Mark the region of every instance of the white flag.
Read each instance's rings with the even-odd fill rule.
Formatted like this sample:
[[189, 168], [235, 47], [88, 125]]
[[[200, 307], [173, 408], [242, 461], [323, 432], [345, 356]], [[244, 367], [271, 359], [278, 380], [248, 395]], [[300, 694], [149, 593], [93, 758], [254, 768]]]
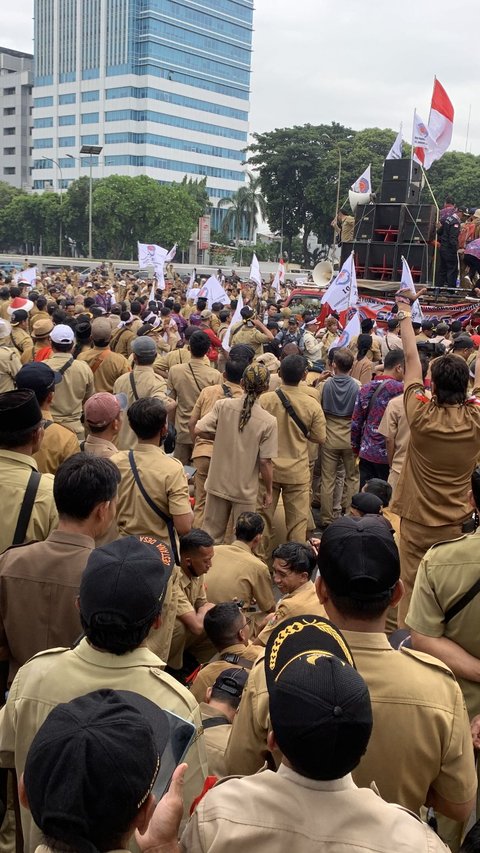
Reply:
[[423, 148], [427, 150], [431, 150], [435, 148], [435, 141], [430, 135], [428, 127], [415, 110], [414, 113], [414, 118], [412, 142], [413, 147]]
[[144, 244], [137, 241], [138, 251], [138, 260], [140, 269], [145, 269], [149, 267], [154, 267], [164, 263], [167, 255], [167, 250], [162, 247], [155, 244]]
[[333, 311], [340, 311], [345, 310], [349, 307], [357, 305], [358, 301], [358, 292], [353, 251], [343, 265], [341, 270], [329, 286], [321, 299], [321, 304], [328, 304]]
[[394, 142], [386, 157], [386, 160], [395, 159], [401, 159], [403, 155], [402, 148], [403, 143], [403, 139], [402, 124]]
[[362, 175], [352, 184], [351, 189], [354, 192], [362, 194], [370, 194], [372, 190], [371, 187], [371, 163], [366, 169]]
[[[416, 295], [416, 291], [409, 265], [405, 258], [402, 255], [402, 273], [399, 291], [403, 290], [410, 291]], [[412, 316], [411, 318], [412, 322], [422, 322], [423, 318], [423, 313], [418, 299], [412, 303], [411, 310]]]
[[154, 274], [157, 281], [157, 287], [161, 290], [165, 290], [166, 285], [164, 275], [164, 264], [162, 263], [158, 265], [155, 265], [155, 269]]
[[282, 257], [279, 262], [278, 272], [279, 276], [279, 280], [282, 285], [285, 281], [285, 263]]
[[186, 298], [189, 299], [195, 300], [198, 296], [200, 289], [199, 287], [195, 288], [191, 288], [187, 290], [186, 294]]
[[115, 305], [117, 303], [114, 290], [112, 286], [111, 288], [106, 291], [111, 297], [111, 306]]
[[280, 274], [278, 270], [276, 271], [273, 281], [271, 284], [271, 289], [273, 289], [277, 295], [278, 296], [280, 296]]
[[33, 267], [30, 267], [17, 273], [14, 279], [18, 285], [27, 285], [30, 287], [34, 286], [37, 275], [37, 266]]
[[177, 244], [175, 244], [165, 257], [165, 263], [172, 261], [175, 257], [177, 250]]
[[254, 253], [253, 255], [250, 269], [249, 280], [256, 284], [256, 293], [259, 298], [263, 297], [262, 296], [262, 281], [259, 264], [256, 254]]
[[361, 332], [361, 326], [359, 313], [358, 309], [354, 309], [354, 312], [341, 334], [329, 347], [329, 351], [333, 348], [348, 347], [349, 344], [354, 336], [358, 336]]
[[220, 302], [225, 305], [230, 305], [230, 299], [226, 293], [220, 282], [216, 277], [212, 275], [201, 288], [197, 298], [207, 298], [207, 307], [211, 310], [213, 303]]
[[154, 302], [156, 301], [155, 297], [156, 291], [156, 284], [155, 279], [152, 284], [151, 290], [149, 298], [149, 302]]
[[236, 323], [238, 323], [242, 321], [241, 311], [244, 306], [242, 293], [240, 293], [238, 297], [237, 306], [234, 313], [227, 330], [224, 336], [222, 343], [222, 347], [225, 352], [229, 352], [231, 348], [230, 345], [230, 337], [232, 329]]
[[194, 288], [196, 275], [196, 269], [194, 268], [191, 273], [187, 289], [190, 290]]

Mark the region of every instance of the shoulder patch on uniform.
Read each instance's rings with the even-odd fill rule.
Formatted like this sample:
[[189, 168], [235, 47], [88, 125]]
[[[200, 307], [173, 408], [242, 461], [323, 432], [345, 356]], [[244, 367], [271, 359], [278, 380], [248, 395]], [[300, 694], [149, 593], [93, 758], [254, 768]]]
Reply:
[[471, 396], [467, 398], [466, 402], [467, 404], [480, 406], [480, 398], [477, 396]]
[[429, 403], [430, 399], [423, 393], [419, 391], [415, 393], [415, 396], [420, 402], [425, 403]]
[[401, 653], [413, 658], [429, 667], [440, 670], [454, 680], [456, 680], [454, 674], [448, 666], [440, 660], [431, 655], [402, 646], [399, 650]]

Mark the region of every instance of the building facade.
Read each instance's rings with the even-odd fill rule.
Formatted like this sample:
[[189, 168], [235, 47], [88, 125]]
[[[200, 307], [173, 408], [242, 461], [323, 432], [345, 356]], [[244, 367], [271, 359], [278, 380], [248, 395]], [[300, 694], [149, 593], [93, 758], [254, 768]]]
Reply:
[[32, 125], [32, 113], [33, 55], [0, 47], [0, 122], [1, 158], [0, 179], [20, 189], [30, 190], [31, 182]]
[[[194, 179], [206, 177], [208, 192], [214, 208], [218, 198], [231, 195], [244, 183], [244, 150], [247, 143], [252, 34], [253, 0], [35, 0], [34, 25], [35, 63], [33, 127], [33, 188], [40, 190], [51, 185], [64, 188], [80, 176], [88, 174], [89, 157], [79, 155], [82, 145], [102, 145], [102, 153], [93, 160], [93, 177], [146, 174], [164, 183], [180, 182], [185, 175]], [[213, 211], [212, 227], [217, 227], [220, 211]]]

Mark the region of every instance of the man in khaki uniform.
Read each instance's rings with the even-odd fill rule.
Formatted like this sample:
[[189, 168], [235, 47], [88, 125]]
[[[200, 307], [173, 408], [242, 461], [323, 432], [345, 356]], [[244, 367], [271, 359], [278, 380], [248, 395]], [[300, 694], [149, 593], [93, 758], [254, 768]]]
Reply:
[[208, 688], [205, 700], [201, 700], [199, 704], [204, 734], [209, 774], [221, 779], [227, 775], [225, 760], [225, 753], [232, 729], [232, 723], [239, 705], [248, 674], [245, 670], [238, 668], [224, 668], [219, 674], [212, 686]]
[[[134, 338], [132, 346], [133, 360], [133, 367], [132, 371], [119, 377], [114, 384], [113, 394], [122, 394], [126, 397], [127, 407], [140, 398], [158, 398], [164, 403], [168, 413], [173, 412], [176, 406], [175, 401], [169, 399], [166, 393], [166, 382], [155, 373], [153, 366], [156, 356], [156, 348], [155, 343], [152, 339], [144, 336]], [[117, 442], [119, 450], [128, 450], [137, 446], [137, 438], [129, 426], [128, 420], [125, 415], [122, 419]]]
[[11, 317], [11, 337], [14, 346], [21, 356], [26, 350], [33, 346], [33, 342], [28, 330], [28, 314], [27, 310], [22, 309], [18, 309], [12, 312]]
[[13, 545], [18, 545], [30, 541], [44, 541], [57, 524], [57, 514], [53, 494], [53, 476], [49, 474], [39, 474], [37, 464], [33, 457], [40, 447], [44, 432], [42, 424], [42, 413], [33, 390], [14, 390], [0, 394], [0, 479], [2, 491], [2, 524], [0, 528], [0, 554]]
[[206, 497], [205, 483], [207, 479], [214, 442], [212, 438], [195, 437], [195, 427], [197, 422], [212, 410], [218, 400], [226, 398], [236, 398], [243, 395], [241, 380], [247, 362], [230, 360], [226, 363], [221, 385], [217, 384], [205, 388], [200, 392], [193, 409], [189, 422], [189, 428], [191, 436], [195, 443], [192, 452], [192, 462], [196, 469], [195, 478], [195, 492], [194, 525], [202, 528], [204, 516]]
[[191, 692], [199, 702], [204, 701], [208, 690], [226, 667], [234, 667], [250, 671], [260, 652], [260, 648], [249, 642], [249, 625], [246, 614], [241, 610], [235, 601], [224, 601], [208, 610], [204, 617], [204, 626], [205, 634], [216, 650], [214, 657], [204, 666], [199, 669], [190, 685]]
[[21, 367], [21, 361], [16, 349], [12, 347], [10, 341], [11, 327], [8, 321], [0, 319], [0, 393], [13, 390], [15, 386], [14, 379]]
[[190, 339], [190, 349], [191, 357], [187, 364], [174, 365], [170, 368], [168, 376], [168, 395], [177, 401], [177, 408], [175, 414], [175, 425], [177, 432], [177, 438], [174, 456], [184, 464], [189, 464], [193, 448], [193, 443], [189, 428], [189, 421], [196, 401], [203, 388], [221, 383], [222, 379], [221, 374], [215, 369], [205, 364], [204, 359], [210, 346], [210, 340], [204, 332], [200, 331], [193, 333]]
[[52, 351], [49, 337], [54, 326], [53, 321], [49, 318], [46, 320], [35, 320], [32, 325], [32, 346], [25, 347], [21, 357], [22, 364], [27, 364], [34, 361], [42, 361], [51, 357]]
[[[143, 644], [150, 626], [159, 626], [168, 573], [156, 548], [129, 537], [93, 551], [81, 579], [79, 600], [80, 618], [87, 636], [73, 649], [55, 649], [38, 654], [20, 669], [12, 685], [7, 703], [0, 712], [0, 765], [15, 768], [19, 779], [23, 771], [29, 747], [36, 733], [52, 708], [59, 704], [101, 688], [132, 691], [144, 696], [161, 707], [191, 721], [199, 732], [187, 755], [188, 769], [185, 780], [184, 801], [186, 815], [192, 800], [201, 791], [207, 770], [200, 715], [197, 704], [186, 689], [163, 671], [161, 660]], [[22, 808], [21, 817], [26, 853], [33, 853], [42, 838], [29, 812]], [[121, 626], [105, 619], [113, 610], [118, 616]]]
[[[9, 685], [19, 668], [37, 652], [54, 647], [73, 645], [82, 630], [75, 600], [79, 590], [81, 576], [96, 540], [105, 533], [114, 517], [119, 474], [111, 463], [78, 454], [62, 465], [55, 476], [55, 502], [59, 517], [58, 525], [43, 542], [38, 542], [7, 550], [0, 558], [0, 660], [9, 662], [8, 681]], [[80, 504], [77, 498], [80, 493], [83, 498]]]
[[24, 365], [16, 376], [16, 384], [18, 389], [30, 389], [34, 391], [42, 411], [44, 433], [42, 443], [38, 451], [33, 455], [39, 471], [45, 473], [55, 474], [59, 467], [66, 459], [79, 452], [80, 448], [78, 440], [74, 432], [60, 424], [53, 421], [50, 409], [54, 397], [56, 385], [62, 381], [62, 375], [54, 372], [45, 362], [32, 363]]
[[242, 381], [244, 393], [241, 398], [218, 400], [211, 412], [197, 422], [194, 434], [209, 438], [215, 435], [214, 446], [206, 486], [207, 494], [204, 527], [213, 536], [216, 545], [223, 542], [228, 521], [232, 512], [234, 526], [241, 512], [255, 511], [256, 506], [260, 472], [265, 486], [264, 507], [272, 502], [272, 458], [278, 454], [277, 420], [259, 405], [258, 398], [268, 389], [269, 371], [261, 364], [252, 364], [245, 369]]
[[10, 315], [8, 311], [11, 301], [9, 288], [1, 286], [0, 289], [0, 318], [9, 322], [10, 320]]
[[54, 421], [62, 424], [72, 430], [80, 442], [84, 437], [84, 428], [81, 422], [83, 404], [94, 392], [94, 377], [88, 365], [83, 362], [73, 358], [72, 351], [74, 340], [73, 330], [67, 325], [56, 325], [50, 334], [53, 356], [45, 362], [51, 369], [62, 374], [62, 382], [51, 405], [51, 412]]
[[127, 311], [121, 313], [120, 320], [113, 333], [110, 342], [110, 347], [111, 351], [122, 355], [127, 359], [132, 352], [132, 344], [136, 337], [136, 331], [133, 330], [132, 325], [135, 321], [134, 315]]
[[218, 603], [235, 599], [242, 602], [244, 610], [249, 611], [257, 606], [259, 611], [266, 614], [274, 610], [275, 605], [270, 574], [266, 565], [255, 553], [261, 541], [265, 523], [259, 513], [244, 512], [238, 517], [235, 529], [235, 541], [230, 545], [225, 544], [215, 546], [213, 559], [208, 579], [209, 600]]
[[[265, 666], [271, 717], [270, 748], [279, 748], [281, 763], [276, 773], [268, 770], [250, 777], [229, 779], [214, 787], [198, 805], [181, 839], [181, 850], [202, 853], [220, 853], [226, 849], [237, 851], [244, 848], [270, 853], [361, 850], [365, 853], [387, 853], [401, 849], [406, 853], [439, 853], [446, 848], [432, 830], [417, 818], [395, 805], [385, 802], [370, 789], [356, 789], [351, 776], [365, 751], [372, 731], [372, 711], [367, 685], [353, 666], [353, 659], [344, 639], [332, 623], [309, 616], [302, 620], [288, 620], [287, 629], [278, 626], [267, 647]], [[229, 745], [235, 736], [234, 722]]]
[[109, 344], [112, 332], [110, 323], [107, 318], [99, 317], [92, 322], [91, 336], [93, 344], [92, 348], [85, 350], [79, 354], [77, 361], [86, 363], [93, 373], [96, 392], [104, 391], [112, 393], [115, 382], [119, 376], [129, 372], [130, 367], [124, 355], [111, 351]]
[[278, 454], [273, 459], [273, 500], [267, 508], [263, 509], [263, 488], [259, 490], [257, 506], [265, 521], [265, 532], [262, 544], [262, 556], [269, 558], [273, 539], [273, 519], [280, 496], [282, 496], [288, 541], [305, 541], [310, 510], [310, 486], [309, 441], [322, 445], [326, 437], [325, 417], [319, 403], [300, 383], [304, 380], [306, 372], [306, 359], [301, 355], [288, 355], [281, 363], [279, 371], [282, 381], [281, 386], [275, 391], [264, 394], [261, 399], [261, 406], [276, 418], [278, 430]]
[[199, 662], [204, 662], [210, 658], [213, 652], [212, 644], [205, 637], [203, 626], [204, 616], [214, 605], [208, 601], [205, 583], [203, 577], [209, 570], [213, 554], [213, 540], [204, 530], [194, 529], [180, 538], [180, 572], [176, 616], [168, 661], [170, 668], [178, 670], [182, 668], [184, 650], [188, 648], [198, 658]]
[[240, 344], [246, 344], [252, 347], [256, 356], [263, 353], [263, 345], [269, 341], [274, 339], [274, 335], [255, 315], [253, 310], [246, 305], [241, 311], [242, 321], [232, 327], [229, 343], [230, 347]]
[[276, 548], [273, 553], [273, 581], [282, 594], [273, 614], [266, 618], [265, 625], [253, 643], [263, 647], [278, 623], [292, 616], [302, 615], [307, 613], [325, 616], [325, 610], [319, 603], [311, 577], [316, 565], [315, 553], [310, 545], [296, 542], [289, 542]]
[[114, 395], [107, 392], [102, 392], [92, 395], [86, 402], [84, 409], [85, 421], [88, 427], [88, 435], [83, 445], [84, 453], [105, 458], [109, 458], [118, 453], [118, 448], [115, 443], [123, 420], [126, 416], [127, 400], [123, 394]]
[[361, 519], [345, 518], [335, 520], [321, 538], [318, 560], [321, 576], [317, 581], [317, 591], [330, 619], [341, 628], [354, 656], [356, 667], [367, 683], [372, 701], [374, 728], [367, 751], [354, 774], [356, 783], [366, 787], [374, 780], [382, 797], [419, 813], [422, 806], [431, 805], [441, 814], [458, 821], [467, 820], [474, 805], [477, 784], [470, 728], [461, 691], [451, 671], [438, 659], [407, 649], [396, 651], [390, 645], [385, 634], [385, 621], [389, 609], [397, 604], [402, 594], [398, 552], [391, 533], [377, 518], [367, 516]]

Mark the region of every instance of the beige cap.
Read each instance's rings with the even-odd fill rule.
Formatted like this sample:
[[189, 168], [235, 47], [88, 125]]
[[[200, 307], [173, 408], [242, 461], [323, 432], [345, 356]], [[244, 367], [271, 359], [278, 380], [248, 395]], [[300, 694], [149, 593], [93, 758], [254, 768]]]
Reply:
[[271, 372], [278, 371], [279, 365], [280, 367], [280, 362], [273, 353], [266, 352], [260, 355], [255, 358], [255, 362], [263, 364]]
[[106, 341], [110, 340], [112, 333], [112, 329], [109, 319], [100, 317], [94, 319], [92, 323], [92, 327], [91, 336], [93, 341]]
[[476, 219], [480, 219], [480, 209], [476, 209], [473, 215], [474, 218]]
[[33, 323], [32, 330], [32, 334], [33, 338], [38, 339], [48, 337], [53, 328], [54, 323], [50, 320], [44, 319], [40, 319]]

